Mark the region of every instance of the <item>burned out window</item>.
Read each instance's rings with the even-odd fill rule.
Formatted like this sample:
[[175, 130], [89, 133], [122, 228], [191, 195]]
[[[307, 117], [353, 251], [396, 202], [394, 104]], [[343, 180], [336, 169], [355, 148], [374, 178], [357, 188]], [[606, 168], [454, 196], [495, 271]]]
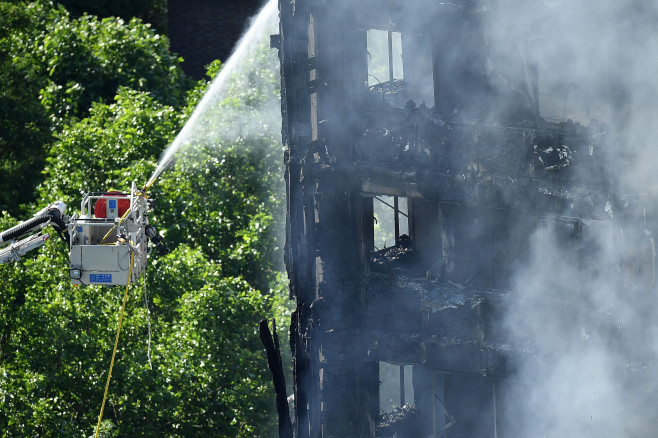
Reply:
[[367, 34], [368, 66], [368, 86], [380, 85], [385, 82], [403, 78], [402, 47], [402, 36], [400, 32], [374, 29], [368, 29]]
[[370, 91], [381, 96], [389, 103], [395, 106], [406, 107], [411, 99], [415, 105], [424, 104], [429, 107], [434, 107], [434, 85], [432, 61], [432, 47], [428, 35], [417, 33], [403, 33], [391, 30], [369, 29], [367, 33], [367, 85]]
[[374, 197], [373, 202], [373, 210], [375, 219], [374, 232], [374, 243], [375, 249], [382, 249], [399, 245], [409, 238], [409, 224], [408, 203], [406, 197], [390, 196], [379, 195]]
[[390, 412], [398, 406], [410, 405], [414, 403], [414, 391], [412, 379], [413, 365], [397, 365], [386, 362], [379, 362], [379, 379], [380, 383], [379, 392], [379, 398], [380, 410], [383, 412]]

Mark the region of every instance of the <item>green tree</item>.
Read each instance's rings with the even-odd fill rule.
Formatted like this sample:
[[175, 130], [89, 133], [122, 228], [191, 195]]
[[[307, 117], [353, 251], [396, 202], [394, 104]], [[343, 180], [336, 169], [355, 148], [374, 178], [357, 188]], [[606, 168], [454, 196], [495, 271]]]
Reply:
[[23, 58], [14, 56], [12, 36], [16, 31], [30, 26], [30, 19], [23, 5], [11, 3], [0, 2], [0, 188], [0, 211], [5, 210], [15, 214], [22, 213], [20, 205], [34, 200], [34, 188], [41, 179], [40, 171], [43, 166], [45, 146], [52, 141], [48, 113], [40, 103], [38, 74], [31, 64]]
[[172, 139], [181, 126], [181, 118], [174, 108], [159, 103], [149, 93], [136, 91], [126, 88], [120, 88], [112, 104], [95, 104], [91, 110], [89, 117], [63, 127], [50, 151], [44, 173], [47, 178], [40, 189], [42, 200], [47, 201], [61, 198], [68, 204], [78, 201], [87, 192], [108, 190], [112, 188], [129, 189], [132, 181], [144, 182], [155, 168], [155, 162], [159, 154]]
[[[148, 366], [147, 349], [148, 330], [146, 310], [141, 305], [144, 285], [132, 286], [104, 418], [106, 425], [124, 436], [192, 436], [207, 435], [244, 437], [267, 436], [272, 427], [272, 396], [267, 376], [267, 367], [255, 329], [259, 319], [271, 312], [269, 300], [241, 279], [224, 277], [218, 264], [210, 262], [201, 251], [179, 246], [173, 253], [152, 263], [145, 286], [151, 303], [152, 369]], [[0, 426], [5, 436], [89, 436], [95, 425], [102, 396], [122, 293], [122, 288], [73, 287], [66, 276], [63, 242], [52, 242], [34, 259], [26, 260], [19, 269], [21, 276], [7, 270], [16, 267], [0, 266], [0, 271], [10, 279], [6, 295], [14, 298], [2, 303], [2, 361], [0, 365]], [[60, 273], [55, 276], [44, 276], [43, 272]]]
[[[254, 70], [252, 75], [240, 75], [231, 92], [207, 116], [209, 125], [232, 134], [218, 138], [214, 130], [199, 141], [196, 149], [187, 147], [151, 190], [157, 206], [151, 221], [163, 231], [173, 252], [165, 257], [152, 256], [143, 282], [132, 285], [103, 423], [104, 436], [274, 436], [274, 400], [266, 360], [256, 332], [259, 319], [277, 314], [280, 324], [286, 316], [285, 283], [279, 271], [280, 245], [276, 231], [281, 220], [281, 174], [282, 160], [276, 121], [256, 112], [259, 102], [277, 100], [275, 72], [260, 65], [266, 50], [246, 62]], [[3, 287], [0, 303], [0, 430], [3, 436], [89, 436], [96, 425], [122, 298], [123, 288], [73, 287], [68, 277], [67, 246], [59, 239], [50, 239], [43, 248], [13, 265], [0, 265]], [[63, 198], [73, 211], [83, 192], [114, 188], [125, 190], [133, 180], [144, 183], [155, 169], [160, 153], [173, 139], [209, 84], [202, 82], [189, 95], [189, 105], [182, 110], [164, 100], [145, 83], [119, 85], [112, 98], [82, 98], [83, 94], [70, 93], [70, 109], [58, 113], [56, 140], [48, 150], [39, 205]], [[241, 115], [259, 122], [228, 130], [232, 117]], [[28, 17], [37, 10], [57, 16], [64, 12], [40, 5], [26, 11]], [[6, 214], [0, 215], [0, 231], [11, 227], [17, 220]], [[185, 81], [173, 81], [179, 97], [187, 95]], [[146, 293], [150, 304], [150, 318], [143, 303]], [[121, 46], [115, 46], [114, 58], [121, 58]], [[85, 99], [93, 108], [83, 111]], [[217, 121], [216, 117], [223, 114], [231, 117]], [[151, 339], [150, 363], [147, 340]]]
[[[139, 304], [143, 285], [133, 285], [105, 415], [105, 428], [121, 435], [145, 435], [184, 436], [215, 433], [219, 436], [267, 436], [272, 427], [273, 401], [265, 358], [256, 331], [258, 320], [273, 313], [273, 307], [282, 303], [267, 290], [257, 291], [246, 279], [225, 273], [223, 259], [210, 260], [203, 250], [173, 241], [174, 253], [158, 259], [152, 257], [145, 286], [151, 302], [152, 370], [148, 367], [145, 342], [149, 333], [145, 311]], [[66, 246], [54, 239], [34, 257], [12, 266], [0, 266], [0, 274], [7, 279], [6, 305], [1, 306], [3, 360], [0, 365], [0, 427], [9, 436], [74, 435], [89, 434], [97, 419], [122, 292], [120, 288], [72, 287], [67, 274]], [[82, 192], [96, 185], [124, 188], [132, 179], [143, 179], [153, 171], [157, 157], [181, 123], [171, 107], [163, 106], [145, 93], [123, 88], [112, 105], [96, 104], [88, 117], [64, 129], [50, 152], [43, 192], [44, 199], [61, 198], [69, 202], [80, 198]], [[188, 188], [198, 174], [183, 174], [184, 168], [167, 174]], [[177, 202], [158, 202], [162, 217], [176, 217]], [[234, 254], [231, 264], [246, 263], [247, 256], [260, 257], [254, 250]], [[240, 236], [252, 236], [249, 219], [234, 231]], [[2, 230], [15, 222], [6, 216]], [[245, 167], [234, 170], [247, 174], [253, 170]], [[236, 183], [232, 190], [250, 190]], [[222, 206], [227, 209], [241, 208], [241, 204]], [[162, 199], [173, 195], [162, 191]], [[227, 210], [226, 216], [238, 215]]]
[[178, 107], [185, 105], [187, 89], [192, 85], [180, 68], [181, 59], [168, 52], [168, 41], [136, 18], [127, 23], [115, 18], [100, 19], [89, 14], [74, 18], [62, 7], [57, 8], [50, 1], [30, 2], [0, 2], [0, 184], [3, 189], [0, 195], [0, 210], [18, 213], [22, 204], [27, 204], [34, 200], [35, 187], [42, 179], [43, 160], [53, 139], [53, 132], [59, 131], [74, 118], [85, 118], [94, 102], [111, 103], [121, 87], [129, 87], [135, 90], [148, 91], [151, 97], [166, 105]]
[[94, 101], [111, 102], [119, 87], [124, 86], [143, 91], [149, 91], [156, 99], [165, 104], [177, 106], [184, 104], [186, 88], [191, 84], [185, 77], [180, 66], [182, 60], [169, 53], [167, 38], [158, 34], [139, 19], [133, 18], [127, 23], [120, 19], [111, 17], [100, 19], [92, 15], [83, 15], [75, 19], [62, 7], [57, 8], [48, 2], [33, 2], [26, 7], [32, 24], [25, 31], [13, 33], [14, 56], [22, 58], [34, 66], [42, 81], [41, 101], [58, 124], [69, 117], [85, 117]]

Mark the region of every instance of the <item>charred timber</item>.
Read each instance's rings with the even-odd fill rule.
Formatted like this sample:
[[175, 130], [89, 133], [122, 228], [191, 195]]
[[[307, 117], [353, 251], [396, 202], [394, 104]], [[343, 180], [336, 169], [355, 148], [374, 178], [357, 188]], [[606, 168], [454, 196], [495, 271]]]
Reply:
[[280, 348], [276, 327], [275, 320], [272, 320], [272, 333], [269, 329], [267, 320], [262, 320], [259, 325], [259, 332], [260, 338], [266, 350], [269, 367], [272, 375], [276, 396], [276, 403], [279, 422], [279, 438], [293, 438], [293, 432], [289, 408], [287, 400], [285, 378], [281, 359]]

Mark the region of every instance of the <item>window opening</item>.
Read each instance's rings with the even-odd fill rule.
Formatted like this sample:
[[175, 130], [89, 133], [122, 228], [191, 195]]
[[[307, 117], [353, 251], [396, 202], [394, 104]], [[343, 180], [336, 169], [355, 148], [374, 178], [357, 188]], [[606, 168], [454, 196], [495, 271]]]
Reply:
[[390, 412], [399, 406], [410, 405], [414, 403], [414, 390], [412, 381], [413, 369], [413, 365], [398, 365], [386, 362], [379, 362], [379, 378], [380, 382], [379, 399], [380, 412]]
[[389, 196], [380, 195], [374, 197], [374, 201], [373, 210], [375, 218], [374, 233], [374, 245], [376, 250], [399, 245], [401, 236], [409, 236], [409, 225], [408, 202], [407, 197]]
[[368, 68], [368, 86], [378, 85], [388, 81], [392, 82], [397, 79], [403, 79], [402, 44], [402, 37], [400, 32], [396, 32], [376, 29], [368, 29], [367, 34]]
[[392, 30], [367, 29], [367, 63], [368, 67], [367, 86], [371, 91], [381, 95], [385, 101], [395, 106], [405, 107], [411, 99], [417, 105], [423, 104], [431, 108], [434, 104], [434, 82], [432, 45], [427, 34], [410, 32], [403, 34]]
[[456, 423], [455, 419], [446, 408], [444, 400], [445, 400], [444, 387], [444, 374], [437, 372], [433, 372], [433, 387], [432, 391], [433, 407], [433, 416], [432, 420], [433, 426], [433, 438], [446, 438], [446, 431]]

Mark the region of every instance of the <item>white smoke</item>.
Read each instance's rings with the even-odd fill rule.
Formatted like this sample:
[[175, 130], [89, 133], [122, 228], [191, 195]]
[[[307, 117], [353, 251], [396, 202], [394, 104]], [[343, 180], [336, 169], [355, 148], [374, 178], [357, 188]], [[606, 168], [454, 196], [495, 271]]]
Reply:
[[[505, 322], [512, 341], [528, 347], [527, 359], [520, 363], [517, 377], [524, 383], [523, 390], [508, 390], [508, 412], [515, 412], [512, 428], [521, 437], [648, 437], [656, 435], [655, 392], [656, 386], [654, 366], [658, 358], [656, 303], [654, 231], [652, 196], [657, 179], [657, 160], [658, 34], [658, 3], [632, 0], [586, 2], [569, 0], [499, 1], [486, 28], [493, 49], [513, 50], [528, 61], [538, 65], [541, 97], [559, 104], [554, 114], [543, 114], [556, 120], [572, 119], [587, 126], [593, 118], [609, 124], [603, 151], [607, 188], [611, 195], [609, 204], [591, 206], [596, 215], [607, 210], [608, 220], [583, 219], [581, 242], [567, 244], [573, 225], [544, 219], [532, 239], [534, 257], [516, 270], [511, 295], [512, 305]], [[598, 175], [582, 174], [579, 181], [594, 180]]]

